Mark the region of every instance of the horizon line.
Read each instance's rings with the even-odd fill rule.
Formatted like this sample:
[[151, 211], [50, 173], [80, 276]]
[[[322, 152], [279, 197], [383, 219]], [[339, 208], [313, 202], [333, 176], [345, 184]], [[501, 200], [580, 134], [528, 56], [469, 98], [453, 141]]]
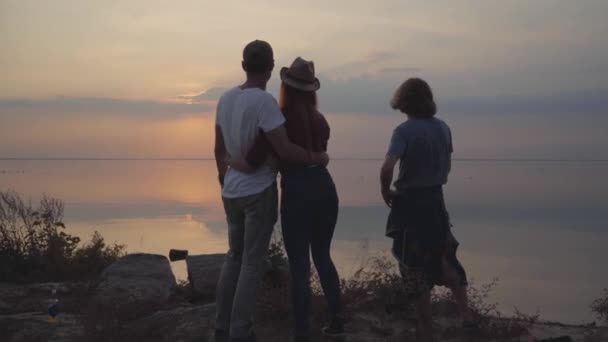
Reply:
[[[176, 158], [170, 157], [41, 157], [0, 157], [0, 161], [215, 161], [214, 157], [192, 157], [194, 158], [180, 157]], [[505, 158], [483, 157], [477, 158], [452, 158], [452, 161], [477, 162], [608, 162], [608, 159], [574, 158]], [[385, 158], [366, 157], [330, 157], [330, 160], [343, 161], [380, 161]]]

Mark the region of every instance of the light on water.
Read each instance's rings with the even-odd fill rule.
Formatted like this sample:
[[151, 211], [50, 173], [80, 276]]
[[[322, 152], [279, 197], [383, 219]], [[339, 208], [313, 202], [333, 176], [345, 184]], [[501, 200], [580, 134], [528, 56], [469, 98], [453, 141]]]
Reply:
[[[476, 284], [487, 283], [496, 277], [500, 279], [491, 299], [503, 304], [501, 308], [508, 313], [514, 307], [527, 312], [540, 311], [544, 319], [576, 323], [593, 320], [588, 306], [608, 282], [608, 273], [598, 268], [608, 257], [608, 232], [604, 217], [608, 210], [608, 183], [604, 177], [608, 170], [607, 162], [581, 162], [455, 161], [445, 194], [456, 236], [460, 242], [460, 257]], [[73, 233], [87, 239], [97, 229], [108, 241], [126, 244], [128, 251], [167, 254], [170, 248], [187, 249], [193, 254], [225, 252], [227, 247], [225, 219], [216, 178], [215, 162], [211, 161], [187, 160], [158, 161], [144, 160], [134, 161], [90, 160], [50, 161], [0, 160], [0, 189], [12, 189], [34, 200], [44, 192], [66, 202], [66, 226]], [[378, 171], [381, 162], [377, 160], [335, 160], [330, 165], [340, 196], [340, 215], [332, 251], [342, 276], [348, 276], [369, 257], [388, 250], [390, 241], [384, 237], [384, 227], [388, 211], [379, 194]], [[173, 265], [177, 277], [185, 279], [185, 264], [178, 262]]]

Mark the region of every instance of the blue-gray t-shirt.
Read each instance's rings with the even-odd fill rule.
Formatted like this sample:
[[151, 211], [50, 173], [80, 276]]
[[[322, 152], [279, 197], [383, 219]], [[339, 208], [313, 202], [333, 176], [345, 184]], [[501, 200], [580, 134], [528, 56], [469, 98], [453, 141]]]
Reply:
[[387, 155], [400, 158], [399, 175], [394, 184], [398, 190], [404, 190], [415, 187], [428, 187], [446, 184], [451, 167], [451, 155], [453, 151], [451, 133], [449, 126], [441, 120], [436, 118], [423, 119], [413, 118], [409, 119], [396, 127], [393, 133]]

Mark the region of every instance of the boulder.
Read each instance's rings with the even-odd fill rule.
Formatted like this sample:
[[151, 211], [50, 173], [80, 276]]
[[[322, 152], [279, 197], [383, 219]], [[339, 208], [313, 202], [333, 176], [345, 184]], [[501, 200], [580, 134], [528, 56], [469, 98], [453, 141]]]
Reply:
[[119, 312], [123, 315], [122, 319], [135, 318], [162, 308], [166, 305], [175, 293], [177, 284], [167, 258], [161, 255], [145, 254], [130, 254], [120, 259], [109, 266], [102, 273], [92, 301], [97, 311], [102, 311], [107, 314], [113, 312]]
[[215, 303], [197, 306], [187, 305], [167, 310], [160, 311], [144, 318], [138, 320], [128, 325], [127, 329], [130, 341], [166, 341], [181, 342], [208, 341], [214, 330]]
[[550, 323], [540, 322], [533, 324], [530, 328], [530, 334], [539, 340], [548, 339], [564, 336], [569, 336], [573, 341], [577, 342], [590, 341], [592, 342], [607, 341], [603, 339], [588, 339], [589, 336], [600, 334], [601, 330], [591, 329], [585, 326], [574, 326], [557, 323]]
[[[45, 312], [48, 301], [52, 298], [58, 298], [60, 301], [60, 314], [64, 312], [75, 312], [81, 310], [82, 300], [88, 290], [89, 284], [85, 282], [75, 283], [36, 283], [32, 284], [10, 283], [0, 283], [0, 315], [5, 315], [32, 312], [38, 311]], [[53, 290], [56, 290], [56, 296], [52, 295]]]
[[601, 328], [596, 330], [586, 336], [587, 339], [583, 340], [586, 342], [593, 342], [608, 341], [608, 327], [603, 327]]
[[[217, 283], [227, 254], [207, 254], [205, 255], [189, 255], [185, 257], [187, 268], [188, 279], [192, 289], [193, 297], [197, 300], [213, 300], [215, 297]], [[287, 265], [274, 265], [267, 259], [264, 264], [264, 281], [273, 284], [279, 283], [284, 286], [288, 278], [288, 269]]]
[[217, 282], [219, 278], [222, 266], [226, 257], [226, 254], [211, 254], [207, 255], [201, 255], [187, 256], [186, 259], [188, 279], [192, 287], [193, 295], [196, 299], [210, 300], [214, 299], [216, 290]]
[[54, 322], [50, 322], [47, 315], [41, 312], [31, 312], [8, 315], [0, 315], [0, 334], [2, 341], [13, 342], [47, 341], [52, 342], [83, 341], [83, 331], [79, 323], [80, 318], [72, 314], [63, 314], [59, 316], [58, 320]]

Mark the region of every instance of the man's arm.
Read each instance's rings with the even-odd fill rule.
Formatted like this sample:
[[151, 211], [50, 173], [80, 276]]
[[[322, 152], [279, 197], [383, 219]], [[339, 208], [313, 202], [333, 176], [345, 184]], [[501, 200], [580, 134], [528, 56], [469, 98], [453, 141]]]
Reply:
[[218, 173], [218, 178], [221, 186], [223, 186], [224, 177], [228, 168], [227, 159], [228, 155], [226, 150], [222, 132], [220, 126], [216, 124], [215, 129], [215, 143], [214, 152]]
[[327, 153], [321, 152], [322, 153], [308, 151], [297, 145], [292, 143], [289, 139], [284, 125], [279, 126], [279, 127], [265, 133], [267, 139], [278, 156], [282, 159], [288, 162], [309, 165], [320, 164], [326, 166], [329, 162], [329, 157]]
[[390, 188], [392, 181], [394, 168], [399, 159], [398, 157], [387, 155], [383, 164], [381, 168], [380, 174], [381, 192], [384, 200], [388, 207], [392, 207], [392, 202], [395, 192]]

